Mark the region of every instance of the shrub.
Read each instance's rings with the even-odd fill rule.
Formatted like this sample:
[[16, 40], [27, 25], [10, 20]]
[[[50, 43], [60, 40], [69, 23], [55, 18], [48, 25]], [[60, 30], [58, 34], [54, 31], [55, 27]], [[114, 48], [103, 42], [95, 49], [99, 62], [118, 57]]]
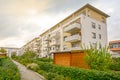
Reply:
[[3, 58], [2, 61], [2, 66], [0, 66], [0, 80], [20, 80], [20, 75], [18, 70], [15, 64], [8, 58]]
[[91, 69], [94, 69], [102, 71], [107, 70], [109, 68], [109, 64], [110, 66], [112, 59], [111, 61], [111, 56], [109, 52], [108, 53], [108, 48], [105, 47], [98, 50], [97, 48], [97, 44], [94, 48], [91, 44], [90, 46], [90, 49], [84, 48], [86, 54], [85, 59], [86, 63], [87, 62]]
[[112, 59], [113, 61], [109, 67], [111, 70], [120, 71], [120, 58], [114, 58]]
[[32, 63], [30, 64], [29, 65], [28, 63], [27, 68], [32, 70], [37, 71], [39, 68], [38, 64]]
[[[62, 75], [58, 75], [57, 73], [53, 73], [49, 72], [48, 74], [47, 72], [47, 80], [67, 80], [67, 78], [66, 78]], [[70, 80], [70, 79], [69, 78], [69, 80]]]
[[50, 58], [37, 58], [36, 60], [44, 62], [51, 62], [54, 61]]
[[[69, 79], [74, 80], [119, 80], [120, 78], [120, 73], [107, 72], [94, 70], [88, 70], [76, 68], [70, 67], [66, 67], [54, 65], [46, 62], [44, 62], [36, 61], [34, 62], [38, 64], [40, 68], [40, 72], [44, 73], [45, 71], [46, 73], [50, 72], [46, 77], [50, 79], [53, 78], [51, 79], [55, 79], [55, 77], [53, 76], [59, 75], [60, 75], [64, 76], [66, 80], [68, 80], [66, 79], [71, 80]], [[57, 76], [59, 77], [61, 76]], [[67, 79], [66, 78], [67, 76]]]

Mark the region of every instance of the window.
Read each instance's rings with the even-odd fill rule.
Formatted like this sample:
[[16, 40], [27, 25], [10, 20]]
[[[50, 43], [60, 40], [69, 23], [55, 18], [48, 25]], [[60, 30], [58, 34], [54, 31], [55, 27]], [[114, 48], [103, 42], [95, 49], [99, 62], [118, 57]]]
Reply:
[[101, 25], [98, 25], [98, 29], [101, 30]]
[[99, 34], [99, 39], [101, 39], [101, 34]]
[[92, 38], [95, 39], [96, 39], [96, 33], [92, 32]]
[[92, 28], [94, 28], [95, 30], [96, 27], [94, 22], [92, 22]]

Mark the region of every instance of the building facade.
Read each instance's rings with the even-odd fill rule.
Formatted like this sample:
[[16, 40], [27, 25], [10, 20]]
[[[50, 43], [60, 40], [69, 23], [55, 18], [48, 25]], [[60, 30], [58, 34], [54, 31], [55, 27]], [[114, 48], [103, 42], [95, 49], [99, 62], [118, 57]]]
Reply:
[[[94, 7], [89, 4], [87, 4], [81, 8], [60, 22], [43, 33], [41, 34], [40, 35], [38, 43], [40, 44], [39, 47], [40, 51], [39, 53], [41, 57], [44, 57], [49, 56], [50, 53], [57, 52], [76, 50], [82, 50], [82, 46], [85, 46], [89, 48], [89, 45], [92, 44], [93, 46], [97, 43], [98, 44], [98, 48], [104, 47], [104, 46], [108, 45], [107, 42], [107, 17], [109, 17], [108, 15]], [[21, 47], [26, 49], [26, 46], [28, 46], [28, 44], [25, 46]]]
[[120, 57], [120, 40], [116, 40], [114, 41], [110, 41], [109, 43], [110, 49], [110, 53], [111, 53], [113, 57]]
[[14, 54], [18, 56], [18, 54], [19, 56], [21, 52], [20, 48], [16, 48], [6, 47], [0, 47], [1, 48], [5, 49], [6, 51], [7, 56], [10, 57]]

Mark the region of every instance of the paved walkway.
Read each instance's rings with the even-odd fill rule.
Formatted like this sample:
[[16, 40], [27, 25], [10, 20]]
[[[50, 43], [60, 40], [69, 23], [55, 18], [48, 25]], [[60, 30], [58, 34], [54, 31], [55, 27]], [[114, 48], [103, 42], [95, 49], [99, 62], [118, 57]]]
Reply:
[[35, 72], [28, 69], [23, 65], [13, 60], [13, 62], [17, 65], [21, 75], [21, 80], [44, 80], [44, 77]]

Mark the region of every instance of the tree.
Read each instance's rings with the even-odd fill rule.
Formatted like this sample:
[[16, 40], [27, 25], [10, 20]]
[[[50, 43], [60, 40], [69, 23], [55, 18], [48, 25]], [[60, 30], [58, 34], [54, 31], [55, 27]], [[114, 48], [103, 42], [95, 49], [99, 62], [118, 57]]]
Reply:
[[92, 70], [93, 69], [99, 70], [103, 71], [108, 69], [110, 64], [111, 64], [112, 60], [111, 58], [111, 54], [108, 52], [108, 48], [106, 47], [99, 49], [97, 49], [97, 44], [94, 48], [91, 44], [90, 46], [90, 49], [84, 48], [86, 56], [85, 55], [85, 60]]
[[3, 48], [2, 49], [1, 47], [0, 52], [4, 53], [8, 52]]

